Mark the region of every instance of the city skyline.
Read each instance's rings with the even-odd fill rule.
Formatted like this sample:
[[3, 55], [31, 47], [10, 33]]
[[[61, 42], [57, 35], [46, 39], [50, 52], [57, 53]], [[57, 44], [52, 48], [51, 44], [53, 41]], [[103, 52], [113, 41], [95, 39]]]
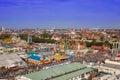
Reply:
[[43, 28], [78, 28], [82, 27], [95, 28], [95, 27], [102, 28], [119, 28], [120, 24], [120, 11], [119, 9], [120, 5], [120, 1], [118, 0], [78, 0], [33, 0], [22, 0], [18, 1], [14, 0], [0, 0], [0, 26], [12, 28], [14, 27], [21, 28]]

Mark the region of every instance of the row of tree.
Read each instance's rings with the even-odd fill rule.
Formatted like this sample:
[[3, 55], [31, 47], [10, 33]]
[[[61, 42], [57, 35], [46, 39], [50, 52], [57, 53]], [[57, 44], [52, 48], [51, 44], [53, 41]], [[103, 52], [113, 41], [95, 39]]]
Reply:
[[[48, 39], [36, 37], [34, 36], [32, 36], [32, 41], [36, 43], [55, 43], [56, 41], [49, 38]], [[26, 34], [20, 34], [20, 36], [19, 34], [20, 38], [27, 41], [28, 37], [28, 35]], [[46, 36], [44, 37], [48, 37], [48, 34], [42, 34]]]
[[[51, 39], [51, 35], [47, 34], [49, 33], [45, 33], [41, 35], [43, 37], [41, 38], [33, 36], [32, 37], [32, 41], [36, 43], [55, 43], [56, 41]], [[3, 39], [11, 38], [11, 34], [1, 34], [0, 36], [0, 40], [5, 40]], [[28, 38], [28, 34], [21, 34], [18, 36], [16, 37], [20, 37], [22, 40], [26, 40], [26, 42]]]
[[89, 47], [94, 46], [92, 45], [99, 46], [104, 46], [102, 45], [109, 46], [111, 49], [112, 47], [112, 43], [111, 45], [108, 41], [102, 42], [97, 42], [96, 40], [92, 40], [92, 42], [87, 42], [86, 40], [86, 46]]
[[8, 38], [10, 38], [11, 35], [9, 34], [1, 34], [0, 37], [1, 40]]
[[[32, 41], [36, 43], [55, 43], [56, 41], [51, 39], [50, 37], [52, 36], [47, 33], [45, 33], [43, 34], [42, 35], [43, 38], [39, 38], [39, 37], [32, 36]], [[111, 45], [108, 41], [102, 42], [97, 42], [96, 40], [92, 40], [92, 42], [87, 42], [86, 40], [86, 45], [87, 47], [91, 47], [93, 45], [98, 46], [107, 45], [105, 46], [110, 46], [112, 49], [112, 43]], [[0, 34], [0, 39], [3, 40], [7, 38], [10, 38], [11, 36], [11, 34], [2, 34], [1, 36]], [[20, 34], [19, 36], [22, 40], [26, 40], [26, 42], [28, 38], [28, 34]]]

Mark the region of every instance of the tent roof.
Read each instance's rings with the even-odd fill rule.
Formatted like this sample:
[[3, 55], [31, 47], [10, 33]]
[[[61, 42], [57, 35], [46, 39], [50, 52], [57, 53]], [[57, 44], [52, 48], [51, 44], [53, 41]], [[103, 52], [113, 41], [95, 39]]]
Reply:
[[[45, 69], [41, 71], [32, 73], [25, 75], [24, 76], [32, 80], [43, 80], [47, 79], [54, 80], [65, 80], [71, 78], [69, 77], [73, 77], [84, 73], [92, 71], [92, 69], [90, 68], [85, 68], [87, 67], [79, 63], [69, 63], [71, 64], [61, 65], [63, 66], [58, 66], [53, 68]], [[67, 73], [69, 74], [66, 74]]]
[[27, 65], [26, 64], [17, 54], [13, 53], [9, 54], [3, 55], [0, 55], [0, 67], [5, 66], [13, 65], [14, 64], [17, 62], [22, 62], [23, 65]]
[[39, 54], [37, 52], [33, 51], [26, 53], [30, 55], [35, 54]]

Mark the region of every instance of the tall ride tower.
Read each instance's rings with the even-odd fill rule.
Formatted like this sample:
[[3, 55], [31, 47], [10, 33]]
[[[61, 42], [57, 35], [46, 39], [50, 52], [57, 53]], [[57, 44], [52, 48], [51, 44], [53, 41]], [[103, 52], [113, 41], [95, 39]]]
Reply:
[[32, 36], [28, 36], [28, 40], [27, 41], [29, 44], [32, 43]]

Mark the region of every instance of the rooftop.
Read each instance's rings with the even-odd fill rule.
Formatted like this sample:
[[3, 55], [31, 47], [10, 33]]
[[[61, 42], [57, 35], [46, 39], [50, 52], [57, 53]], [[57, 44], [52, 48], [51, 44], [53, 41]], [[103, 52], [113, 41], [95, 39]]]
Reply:
[[26, 65], [26, 64], [17, 54], [13, 53], [9, 54], [3, 55], [0, 55], [0, 67], [5, 66], [10, 67], [12, 65], [18, 65], [18, 63], [21, 63], [21, 65]]
[[116, 69], [120, 69], [120, 65], [110, 64], [111, 63], [106, 63], [101, 66], [112, 68]]
[[63, 66], [58, 66], [53, 68], [45, 69], [41, 71], [32, 73], [25, 75], [24, 76], [32, 80], [44, 80], [48, 79], [53, 80], [65, 80], [71, 78], [75, 76], [79, 76], [78, 75], [86, 73], [92, 71], [92, 69], [90, 68], [85, 68], [87, 67], [79, 63], [69, 63], [71, 64], [61, 65]]

